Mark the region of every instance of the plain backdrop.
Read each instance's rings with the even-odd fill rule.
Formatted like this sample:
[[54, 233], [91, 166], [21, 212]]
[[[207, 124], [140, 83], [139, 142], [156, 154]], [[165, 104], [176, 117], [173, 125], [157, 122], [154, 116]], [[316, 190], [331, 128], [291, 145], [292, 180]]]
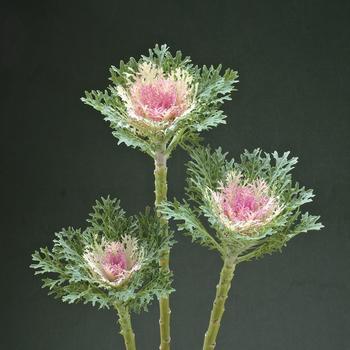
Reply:
[[[242, 349], [297, 350], [350, 350], [350, 296], [349, 134], [350, 6], [348, 1], [149, 1], [47, 1], [3, 1], [1, 7], [1, 151], [2, 203], [1, 238], [2, 273], [1, 280], [1, 315], [3, 319], [0, 347], [5, 350], [108, 350], [123, 349], [122, 339], [117, 331], [117, 318], [113, 311], [101, 311], [85, 305], [67, 305], [49, 297], [29, 267], [32, 252], [41, 246], [51, 245], [54, 232], [65, 226], [84, 226], [87, 215], [95, 199], [109, 194], [120, 199], [128, 213], [135, 213], [153, 202], [152, 160], [144, 154], [117, 144], [108, 126], [97, 112], [80, 102], [84, 90], [105, 88], [108, 83], [108, 67], [131, 56], [138, 57], [156, 43], [167, 43], [173, 51], [180, 49], [198, 64], [220, 64], [240, 70], [239, 90], [225, 106], [228, 124], [204, 134], [206, 141], [216, 147], [220, 145], [236, 159], [245, 148], [261, 147], [266, 151], [289, 150], [301, 160], [294, 172], [295, 179], [316, 190], [317, 198], [307, 209], [322, 216], [325, 229], [298, 237], [280, 254], [240, 265], [233, 283], [217, 345], [218, 350]], [[177, 292], [171, 297], [173, 350], [200, 349], [207, 324], [221, 264], [219, 257], [178, 234], [171, 261]], [[155, 302], [148, 312], [133, 317], [138, 346], [142, 350], [158, 349], [158, 306]], [[169, 163], [169, 198], [183, 197], [185, 153], [177, 149]]]

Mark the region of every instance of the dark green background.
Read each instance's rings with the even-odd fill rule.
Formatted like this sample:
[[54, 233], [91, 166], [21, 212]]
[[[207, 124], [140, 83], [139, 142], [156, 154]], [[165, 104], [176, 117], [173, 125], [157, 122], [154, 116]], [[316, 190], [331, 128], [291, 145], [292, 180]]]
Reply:
[[[319, 232], [307, 234], [292, 241], [283, 253], [239, 266], [224, 317], [216, 349], [323, 350], [350, 350], [349, 213], [349, 115], [350, 7], [347, 1], [175, 1], [171, 2], [81, 1], [3, 2], [1, 17], [2, 152], [3, 215], [1, 234], [1, 254], [3, 258], [1, 313], [3, 317], [1, 349], [18, 350], [102, 350], [123, 349], [122, 340], [117, 331], [117, 317], [112, 311], [99, 311], [85, 305], [65, 305], [47, 296], [29, 268], [31, 251], [41, 246], [50, 245], [54, 232], [67, 225], [82, 226], [94, 200], [101, 195], [118, 196], [130, 214], [153, 202], [152, 161], [141, 153], [116, 144], [107, 125], [98, 113], [81, 103], [79, 99], [85, 89], [103, 88], [107, 85], [108, 67], [130, 56], [138, 56], [156, 43], [168, 43], [173, 50], [180, 49], [198, 64], [221, 64], [240, 70], [239, 90], [225, 106], [229, 123], [204, 135], [214, 147], [221, 145], [235, 158], [246, 148], [262, 147], [265, 151], [288, 150], [301, 158], [294, 175], [301, 183], [316, 190], [317, 198], [307, 209], [321, 216], [326, 228]], [[221, 263], [217, 255], [191, 243], [179, 235], [172, 257], [177, 292], [171, 298], [173, 312], [172, 325], [173, 350], [200, 349], [210, 310]], [[139, 350], [155, 350], [158, 346], [158, 308], [155, 303], [148, 313], [133, 317]], [[169, 196], [183, 196], [185, 154], [178, 150], [170, 161]]]

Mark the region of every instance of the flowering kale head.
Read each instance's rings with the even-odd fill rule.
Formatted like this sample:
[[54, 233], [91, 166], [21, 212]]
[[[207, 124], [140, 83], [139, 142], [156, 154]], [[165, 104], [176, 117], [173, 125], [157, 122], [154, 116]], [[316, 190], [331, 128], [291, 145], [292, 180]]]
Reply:
[[69, 303], [80, 302], [96, 304], [100, 307], [110, 307], [127, 306], [136, 311], [147, 308], [148, 303], [155, 297], [159, 298], [168, 294], [172, 291], [171, 284], [171, 273], [159, 270], [158, 261], [163, 250], [168, 248], [173, 244], [172, 235], [166, 232], [166, 228], [159, 221], [158, 217], [148, 209], [143, 214], [127, 217], [119, 205], [119, 201], [101, 198], [94, 207], [89, 219], [89, 226], [84, 230], [69, 228], [56, 233], [52, 249], [42, 248], [33, 254], [33, 263], [31, 267], [35, 269], [35, 274], [43, 274], [43, 287], [49, 288], [49, 293]]
[[183, 57], [179, 50], [173, 57], [166, 45], [157, 46], [149, 51], [149, 56], [143, 56], [138, 60], [131, 58], [126, 64], [121, 60], [119, 68], [112, 66], [110, 70], [112, 84], [104, 91], [88, 91], [82, 101], [104, 114], [104, 120], [109, 121], [113, 130], [113, 134], [120, 142], [138, 148], [154, 157], [161, 144], [168, 156], [178, 143], [197, 139], [200, 131], [209, 129], [225, 122], [226, 117], [221, 110], [221, 106], [225, 100], [229, 100], [238, 76], [237, 72], [227, 69], [221, 76], [221, 66], [208, 68], [204, 66], [200, 68], [192, 64], [190, 57]]
[[[320, 230], [323, 226], [318, 221], [319, 217], [310, 215], [306, 212], [302, 215], [301, 206], [306, 203], [311, 202], [314, 196], [312, 190], [307, 190], [292, 180], [291, 171], [297, 162], [297, 158], [289, 158], [289, 151], [280, 156], [277, 152], [271, 154], [265, 153], [258, 149], [251, 152], [245, 151], [241, 157], [240, 162], [226, 159], [220, 148], [212, 152], [210, 148], [199, 147], [190, 154], [192, 158], [187, 165], [187, 186], [186, 191], [187, 199], [182, 204], [176, 200], [163, 206], [162, 211], [167, 217], [177, 219], [179, 229], [191, 236], [193, 240], [212, 249], [217, 249], [224, 257], [228, 254], [235, 256], [238, 262], [260, 257], [265, 254], [281, 249], [289, 240], [300, 233], [312, 230]], [[214, 233], [210, 233], [206, 226], [201, 220], [205, 216]]]

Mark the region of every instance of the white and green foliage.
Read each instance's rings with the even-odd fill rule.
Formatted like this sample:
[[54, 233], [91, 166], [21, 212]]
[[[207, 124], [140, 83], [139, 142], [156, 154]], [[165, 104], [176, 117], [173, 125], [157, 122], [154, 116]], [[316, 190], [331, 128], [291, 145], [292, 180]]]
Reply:
[[[308, 212], [302, 213], [301, 206], [306, 203], [311, 202], [314, 196], [312, 190], [301, 187], [297, 182], [293, 182], [291, 172], [297, 162], [297, 158], [289, 158], [289, 152], [280, 155], [276, 152], [269, 154], [257, 149], [252, 152], [244, 151], [239, 162], [227, 159], [227, 153], [223, 153], [220, 148], [213, 151], [208, 147], [198, 147], [190, 153], [191, 159], [187, 164], [187, 176], [186, 199], [182, 202], [177, 201], [165, 203], [162, 208], [162, 212], [168, 219], [173, 218], [178, 222], [178, 229], [191, 237], [193, 241], [212, 249], [218, 250], [224, 258], [228, 254], [234, 254], [237, 258], [237, 262], [245, 261], [265, 255], [281, 249], [290, 239], [303, 232], [322, 229], [323, 225], [318, 222], [319, 216], [311, 216]], [[264, 179], [278, 199], [282, 205], [282, 210], [269, 224], [262, 227], [260, 232], [252, 236], [243, 235], [238, 232], [229, 231], [220, 221], [208, 195], [210, 190], [216, 190], [229, 172], [239, 172], [246, 180]], [[203, 223], [204, 216], [207, 220], [209, 225]]]
[[[129, 146], [139, 149], [153, 157], [161, 145], [166, 148], [165, 155], [169, 157], [176, 145], [187, 140], [196, 139], [201, 131], [210, 129], [224, 123], [226, 117], [221, 108], [224, 101], [231, 99], [231, 92], [235, 90], [234, 85], [237, 81], [238, 73], [228, 68], [222, 74], [222, 66], [199, 67], [192, 64], [190, 57], [184, 57], [179, 50], [173, 56], [166, 45], [156, 46], [149, 50], [149, 56], [143, 56], [138, 60], [132, 58], [126, 63], [121, 61], [119, 67], [111, 66], [110, 71], [110, 79], [112, 83], [105, 91], [94, 90], [85, 92], [85, 96], [82, 101], [102, 113], [105, 120], [109, 122], [113, 130], [113, 135], [118, 139], [118, 143], [124, 143]], [[165, 74], [169, 74], [179, 68], [187, 73], [191, 78], [195, 87], [194, 107], [186, 116], [177, 118], [169, 125], [158, 123], [157, 127], [151, 127], [147, 124], [136, 124], [131, 122], [125, 103], [118, 93], [118, 86], [125, 87], [143, 63], [149, 63], [161, 68]]]
[[[33, 263], [31, 267], [35, 269], [35, 274], [43, 275], [43, 287], [49, 288], [49, 294], [69, 303], [81, 302], [108, 308], [123, 306], [137, 312], [143, 309], [147, 309], [148, 304], [154, 297], [159, 298], [167, 295], [173, 291], [171, 285], [172, 275], [158, 269], [158, 261], [162, 250], [167, 249], [174, 243], [172, 236], [160, 222], [157, 216], [148, 207], [144, 213], [127, 217], [118, 200], [108, 198], [97, 201], [88, 220], [88, 226], [85, 230], [70, 228], [64, 229], [55, 235], [52, 248], [42, 248], [33, 254]], [[99, 243], [103, 240], [112, 241], [119, 241], [125, 234], [135, 237], [144, 254], [140, 270], [134, 272], [130, 279], [124, 284], [118, 287], [106, 286], [92, 273], [83, 257], [85, 249]]]

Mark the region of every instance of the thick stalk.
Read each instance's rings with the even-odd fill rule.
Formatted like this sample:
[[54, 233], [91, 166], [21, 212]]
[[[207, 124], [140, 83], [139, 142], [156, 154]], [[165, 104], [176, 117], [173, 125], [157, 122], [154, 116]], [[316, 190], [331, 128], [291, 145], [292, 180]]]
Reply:
[[132, 328], [131, 321], [130, 313], [127, 307], [122, 306], [118, 306], [117, 308], [118, 316], [119, 314], [120, 333], [124, 338], [124, 339], [126, 350], [136, 350], [135, 337], [135, 335]]
[[235, 257], [225, 257], [224, 264], [220, 274], [220, 279], [218, 284], [216, 287], [216, 295], [211, 313], [210, 320], [207, 332], [205, 334], [203, 350], [214, 350], [216, 345], [216, 340], [219, 330], [222, 317], [225, 310], [225, 302], [228, 296], [229, 291], [231, 286], [231, 282], [233, 278], [235, 267]]
[[[155, 160], [155, 168], [154, 172], [155, 182], [155, 205], [157, 209], [160, 204], [167, 199], [167, 170], [166, 161], [165, 150], [164, 148], [156, 153]], [[159, 350], [169, 350], [171, 337], [170, 336], [170, 315], [171, 313], [169, 301], [169, 297], [164, 297], [159, 300], [160, 314], [159, 324], [160, 326], [160, 343]], [[169, 257], [170, 253], [168, 249], [162, 252], [162, 254], [159, 263], [160, 267], [163, 271], [168, 272], [169, 270]], [[158, 211], [161, 221], [166, 224], [167, 220]]]

